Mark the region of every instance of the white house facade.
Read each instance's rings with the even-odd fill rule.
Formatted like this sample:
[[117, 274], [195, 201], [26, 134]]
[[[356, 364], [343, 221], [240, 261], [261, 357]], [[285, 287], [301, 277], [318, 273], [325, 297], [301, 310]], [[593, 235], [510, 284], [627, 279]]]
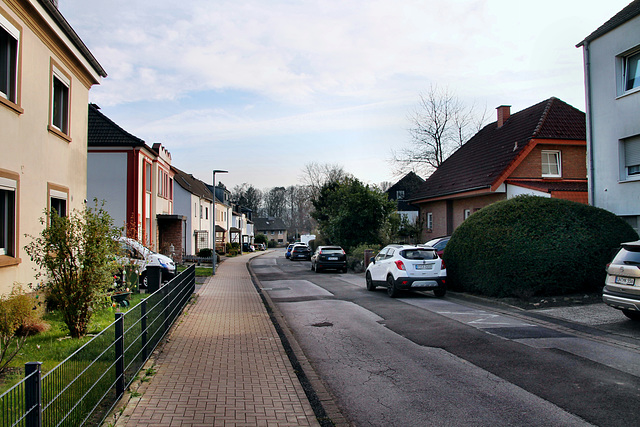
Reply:
[[587, 133], [587, 156], [589, 183], [589, 201], [592, 205], [609, 210], [627, 221], [638, 231], [640, 226], [640, 33], [640, 0], [635, 0], [577, 45], [583, 48], [585, 71]]

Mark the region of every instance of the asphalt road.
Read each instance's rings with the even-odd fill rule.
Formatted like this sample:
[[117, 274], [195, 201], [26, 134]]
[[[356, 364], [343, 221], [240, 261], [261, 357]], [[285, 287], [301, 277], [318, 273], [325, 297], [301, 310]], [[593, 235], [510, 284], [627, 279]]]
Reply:
[[532, 311], [528, 312], [453, 295], [438, 299], [429, 293], [407, 293], [396, 299], [390, 299], [382, 288], [374, 292], [366, 291], [363, 275], [310, 271], [310, 262], [286, 260], [282, 251], [275, 251], [252, 260], [252, 268], [261, 286], [282, 313], [301, 348], [336, 400], [344, 415], [357, 426], [571, 426], [578, 425], [623, 426], [640, 425], [640, 325], [629, 321], [616, 311], [602, 305]]

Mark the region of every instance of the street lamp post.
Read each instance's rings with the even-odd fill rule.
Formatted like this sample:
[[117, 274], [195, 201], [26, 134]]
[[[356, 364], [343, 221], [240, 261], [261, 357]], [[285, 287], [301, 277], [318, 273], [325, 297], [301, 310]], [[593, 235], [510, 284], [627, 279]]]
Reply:
[[212, 229], [213, 235], [213, 243], [212, 266], [212, 275], [216, 275], [216, 262], [217, 258], [216, 247], [216, 191], [216, 173], [229, 173], [225, 170], [213, 170], [213, 202], [212, 211], [213, 225]]

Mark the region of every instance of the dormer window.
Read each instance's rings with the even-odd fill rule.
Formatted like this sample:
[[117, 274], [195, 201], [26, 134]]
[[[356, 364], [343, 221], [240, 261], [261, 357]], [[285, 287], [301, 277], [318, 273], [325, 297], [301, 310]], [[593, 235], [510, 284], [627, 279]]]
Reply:
[[405, 191], [403, 190], [398, 190], [396, 193], [396, 199], [399, 200], [403, 200], [405, 196]]
[[560, 151], [555, 150], [551, 151], [542, 151], [542, 178], [557, 178], [561, 177], [561, 156]]

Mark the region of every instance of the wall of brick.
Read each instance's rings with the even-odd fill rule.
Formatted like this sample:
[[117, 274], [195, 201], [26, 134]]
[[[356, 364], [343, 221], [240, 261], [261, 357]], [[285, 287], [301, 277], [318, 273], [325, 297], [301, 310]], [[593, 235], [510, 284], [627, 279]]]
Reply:
[[542, 173], [541, 169], [542, 157], [541, 152], [544, 150], [557, 150], [561, 152], [561, 168], [563, 178], [572, 179], [585, 179], [587, 174], [586, 163], [586, 147], [582, 146], [548, 145], [537, 145], [532, 151], [519, 165], [510, 176], [510, 178], [533, 178], [538, 179], [542, 178]]
[[168, 256], [172, 255], [170, 248], [173, 244], [173, 258], [176, 263], [182, 263], [183, 245], [183, 221], [178, 219], [173, 219], [169, 220], [165, 219], [165, 220], [158, 221], [158, 228], [160, 253], [164, 254]]

